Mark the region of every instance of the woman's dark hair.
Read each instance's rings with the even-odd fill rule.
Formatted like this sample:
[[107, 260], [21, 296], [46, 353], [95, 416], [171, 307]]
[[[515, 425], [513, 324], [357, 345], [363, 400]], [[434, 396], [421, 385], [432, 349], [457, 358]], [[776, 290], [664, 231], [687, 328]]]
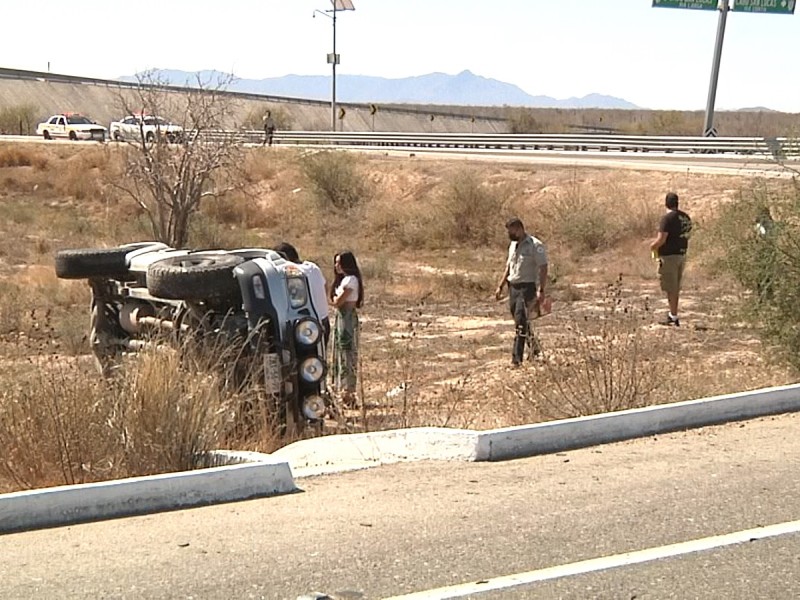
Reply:
[[355, 305], [359, 308], [362, 306], [364, 297], [364, 287], [361, 272], [354, 254], [349, 251], [339, 253], [334, 256], [334, 264], [337, 257], [339, 258], [340, 266], [343, 273], [335, 273], [334, 281], [330, 288], [329, 295], [332, 300], [336, 291], [345, 275], [351, 275], [356, 277], [359, 283], [358, 297]]

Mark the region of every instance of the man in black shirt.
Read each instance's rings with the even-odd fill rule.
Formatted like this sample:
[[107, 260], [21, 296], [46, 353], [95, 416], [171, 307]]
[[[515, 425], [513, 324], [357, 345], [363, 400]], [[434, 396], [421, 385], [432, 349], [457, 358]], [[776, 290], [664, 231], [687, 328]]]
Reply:
[[664, 325], [679, 326], [678, 307], [681, 286], [688, 243], [692, 228], [692, 223], [689, 215], [678, 208], [679, 200], [677, 193], [671, 192], [666, 194], [665, 203], [667, 212], [660, 221], [657, 238], [650, 245], [651, 252], [658, 258], [658, 272], [661, 289], [666, 293], [669, 305], [669, 313]]

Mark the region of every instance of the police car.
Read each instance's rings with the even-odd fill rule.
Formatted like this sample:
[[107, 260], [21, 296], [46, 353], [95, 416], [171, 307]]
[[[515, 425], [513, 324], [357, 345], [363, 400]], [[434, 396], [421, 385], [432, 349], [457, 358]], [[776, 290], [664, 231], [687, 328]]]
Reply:
[[107, 129], [103, 126], [96, 123], [87, 117], [77, 113], [61, 113], [51, 117], [46, 121], [38, 124], [36, 134], [43, 136], [47, 140], [58, 138], [63, 138], [71, 140], [86, 140], [105, 141], [107, 134]]

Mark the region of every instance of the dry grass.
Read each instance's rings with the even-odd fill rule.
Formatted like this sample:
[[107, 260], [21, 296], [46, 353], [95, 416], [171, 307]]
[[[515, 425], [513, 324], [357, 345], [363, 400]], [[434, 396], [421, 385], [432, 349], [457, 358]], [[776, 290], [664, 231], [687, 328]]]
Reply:
[[[263, 246], [287, 239], [331, 276], [331, 256], [346, 247], [358, 255], [366, 280], [367, 299], [362, 315], [362, 408], [343, 415], [331, 430], [358, 431], [414, 425], [489, 428], [787, 383], [797, 377], [762, 346], [753, 328], [731, 323], [728, 310], [738, 301], [728, 282], [710, 277], [699, 251], [714, 246], [706, 235], [720, 208], [750, 184], [734, 177], [568, 168], [543, 168], [374, 157], [357, 162], [357, 180], [371, 191], [356, 202], [322, 210], [299, 151], [275, 148], [252, 150], [246, 157], [247, 186], [238, 195], [206, 202], [192, 228], [192, 246]], [[135, 206], [109, 193], [104, 180], [117, 169], [118, 154], [110, 148], [53, 144], [27, 150], [40, 166], [0, 167], [0, 358], [4, 365], [0, 455], [7, 456], [5, 489], [185, 468], [193, 454], [215, 446], [268, 450], [277, 445], [265, 404], [210, 383], [218, 375], [210, 365], [193, 367], [144, 355], [129, 365], [124, 376], [108, 386], [91, 377], [85, 345], [88, 293], [85, 283], [58, 281], [52, 275], [52, 252], [65, 247], [107, 246], [148, 237]], [[520, 215], [533, 233], [548, 242], [555, 313], [536, 322], [546, 358], [513, 371], [508, 368], [513, 328], [506, 304], [492, 298], [507, 244], [502, 224], [510, 214]], [[675, 190], [698, 223], [682, 302], [683, 330], [668, 330], [652, 324], [667, 307], [658, 289], [646, 244], [654, 233], [666, 190]], [[243, 406], [248, 406], [248, 427], [233, 427]], [[45, 399], [34, 404], [32, 390], [39, 390]], [[76, 183], [84, 174], [89, 182], [85, 191]], [[76, 181], [60, 181], [63, 171]]]
[[33, 167], [41, 171], [47, 167], [48, 161], [46, 157], [32, 149], [19, 145], [9, 145], [0, 148], [0, 168], [11, 167]]
[[[233, 446], [244, 449], [271, 451], [278, 447], [278, 437], [270, 413], [266, 412], [256, 389], [247, 386], [229, 389], [230, 376], [225, 367], [230, 349], [210, 353], [195, 340], [189, 340], [182, 347], [172, 350], [168, 344], [129, 357], [116, 378], [107, 380], [98, 376], [90, 360], [70, 359], [40, 346], [38, 353], [7, 364], [8, 381], [0, 397], [0, 467], [0, 489], [22, 489], [47, 485], [71, 484], [192, 469], [201, 462], [204, 454], [212, 449]], [[18, 336], [17, 343], [22, 346], [30, 341], [28, 336]]]

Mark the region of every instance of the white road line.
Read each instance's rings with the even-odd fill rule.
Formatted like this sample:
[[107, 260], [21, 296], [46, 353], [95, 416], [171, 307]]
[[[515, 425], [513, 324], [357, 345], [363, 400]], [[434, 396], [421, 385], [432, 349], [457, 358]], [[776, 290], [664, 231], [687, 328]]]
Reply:
[[641, 563], [687, 554], [788, 534], [800, 532], [800, 520], [783, 523], [658, 547], [588, 560], [475, 582], [445, 587], [388, 598], [385, 600], [441, 600], [461, 597], [575, 575]]

